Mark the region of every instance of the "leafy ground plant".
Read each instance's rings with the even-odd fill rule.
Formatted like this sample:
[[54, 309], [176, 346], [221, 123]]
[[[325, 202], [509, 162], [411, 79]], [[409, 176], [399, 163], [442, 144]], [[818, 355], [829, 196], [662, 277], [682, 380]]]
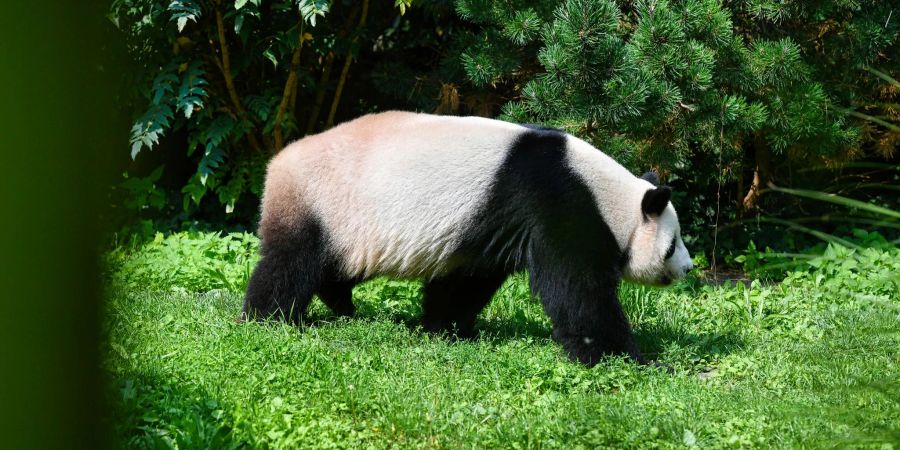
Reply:
[[258, 260], [259, 239], [251, 233], [219, 233], [179, 232], [167, 236], [158, 232], [150, 242], [130, 248], [125, 246], [106, 254], [106, 266], [109, 276], [116, 285], [129, 290], [158, 291], [170, 290], [193, 292], [204, 292], [214, 289], [224, 289], [236, 292], [244, 290], [253, 267]]
[[[279, 323], [235, 323], [252, 242], [240, 236], [194, 234], [161, 237], [146, 248], [113, 254], [103, 349], [114, 438], [122, 447], [139, 448], [750, 448], [836, 447], [893, 448], [900, 440], [900, 401], [897, 321], [900, 256], [898, 249], [858, 250], [832, 246], [820, 261], [772, 286], [758, 283], [712, 286], [689, 280], [668, 291], [625, 285], [620, 293], [645, 353], [675, 368], [674, 375], [612, 357], [591, 369], [569, 362], [550, 338], [550, 326], [537, 301], [529, 296], [526, 276], [511, 276], [479, 319], [480, 340], [457, 342], [421, 332], [415, 325], [420, 312], [418, 283], [380, 279], [361, 285], [354, 292], [359, 317], [338, 320], [316, 301], [303, 329]], [[215, 267], [225, 279], [210, 275], [203, 267]]]

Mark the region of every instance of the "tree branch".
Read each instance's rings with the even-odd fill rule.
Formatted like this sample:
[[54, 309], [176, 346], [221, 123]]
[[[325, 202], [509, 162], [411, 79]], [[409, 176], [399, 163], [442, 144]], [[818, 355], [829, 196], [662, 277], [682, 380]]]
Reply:
[[299, 82], [295, 82], [292, 89], [288, 107], [296, 116], [296, 102], [298, 94], [298, 90]]
[[[329, 80], [335, 57], [334, 51], [331, 51], [326, 58], [318, 85], [314, 105], [307, 122], [306, 134], [310, 134], [315, 130], [315, 126], [324, 101], [326, 85]], [[339, 39], [345, 37], [349, 32], [356, 14], [359, 8], [359, 4], [355, 2], [350, 12], [338, 35]]]
[[[245, 110], [236, 91], [230, 67], [230, 55], [225, 34], [224, 19], [221, 10], [221, 0], [216, 0], [215, 5], [215, 11], [218, 36], [221, 54], [221, 63], [220, 67], [225, 81], [227, 91], [234, 107], [238, 115], [242, 120], [249, 121]], [[263, 149], [252, 130], [248, 130], [247, 136], [251, 146], [255, 151], [262, 153]]]
[[276, 115], [274, 127], [274, 134], [275, 146], [274, 151], [279, 151], [284, 145], [284, 141], [282, 127], [282, 123], [286, 109], [296, 93], [297, 73], [304, 41], [303, 26], [302, 17], [298, 23], [298, 31], [299, 35], [297, 45], [293, 53], [288, 78], [285, 84], [281, 101]]
[[754, 140], [755, 160], [756, 164], [754, 169], [754, 173], [752, 183], [747, 193], [738, 209], [739, 211], [748, 212], [758, 207], [759, 198], [762, 190], [765, 185], [771, 182], [772, 177], [771, 162], [771, 152], [766, 142], [761, 136], [757, 135]]
[[330, 77], [330, 73], [334, 62], [334, 53], [330, 51], [326, 58], [320, 78], [313, 108], [307, 121], [306, 134], [310, 134], [315, 130], [315, 126], [325, 97], [325, 87]]
[[353, 39], [349, 50], [348, 51], [336, 89], [329, 113], [326, 121], [325, 128], [327, 129], [332, 126], [338, 105], [349, 70], [352, 60], [353, 46], [358, 40], [361, 29], [365, 26], [368, 10], [369, 0], [363, 0], [362, 13], [357, 28], [357, 34]]

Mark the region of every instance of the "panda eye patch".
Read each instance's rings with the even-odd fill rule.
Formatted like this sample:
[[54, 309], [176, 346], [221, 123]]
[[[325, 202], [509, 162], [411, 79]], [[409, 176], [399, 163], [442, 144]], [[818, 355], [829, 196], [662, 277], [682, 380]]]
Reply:
[[664, 259], [669, 259], [674, 253], [676, 244], [677, 236], [675, 238], [674, 236], [665, 254]]

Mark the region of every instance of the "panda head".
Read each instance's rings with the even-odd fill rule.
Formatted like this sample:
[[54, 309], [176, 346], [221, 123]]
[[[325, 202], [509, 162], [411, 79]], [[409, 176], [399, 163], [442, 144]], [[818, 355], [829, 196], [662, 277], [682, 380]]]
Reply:
[[645, 192], [640, 206], [642, 219], [638, 223], [631, 236], [623, 269], [623, 278], [638, 283], [661, 286], [665, 286], [682, 277], [693, 268], [690, 256], [680, 236], [680, 227], [674, 207], [670, 204], [671, 190], [668, 186], [659, 186], [657, 174], [650, 172], [641, 177], [652, 184]]

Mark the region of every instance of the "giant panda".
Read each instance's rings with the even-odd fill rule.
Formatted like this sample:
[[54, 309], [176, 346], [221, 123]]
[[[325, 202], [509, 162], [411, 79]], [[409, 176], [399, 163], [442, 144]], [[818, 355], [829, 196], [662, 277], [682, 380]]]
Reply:
[[261, 258], [250, 277], [241, 317], [262, 319], [277, 316], [298, 323], [315, 293], [337, 315], [353, 315], [351, 290], [356, 283], [378, 275], [424, 279], [422, 327], [427, 331], [452, 333], [463, 338], [475, 336], [475, 318], [509, 274], [526, 268], [532, 290], [553, 322], [552, 336], [572, 359], [591, 366], [606, 354], [625, 354], [644, 364], [616, 295], [620, 279], [655, 285], [668, 285], [693, 268], [666, 185], [660, 187], [655, 173], [639, 178], [583, 140], [558, 130], [475, 117], [452, 117], [403, 112], [385, 112], [365, 116], [288, 145], [268, 163], [259, 227]]

